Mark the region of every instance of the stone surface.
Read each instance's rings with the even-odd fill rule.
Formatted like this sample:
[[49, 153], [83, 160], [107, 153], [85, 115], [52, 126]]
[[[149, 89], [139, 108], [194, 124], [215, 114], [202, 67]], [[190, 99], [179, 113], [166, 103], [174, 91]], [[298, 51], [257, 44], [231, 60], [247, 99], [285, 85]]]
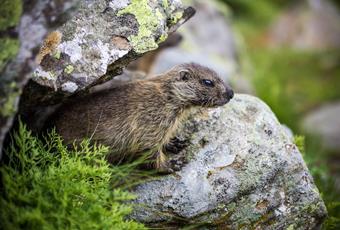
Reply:
[[34, 72], [33, 80], [40, 85], [44, 86], [50, 90], [49, 96], [45, 101], [46, 94], [42, 95], [40, 100], [35, 99], [35, 103], [40, 103], [46, 101], [52, 102], [51, 97], [58, 94], [69, 95], [105, 81], [121, 73], [122, 68], [132, 60], [135, 59], [146, 52], [157, 48], [159, 43], [165, 40], [169, 33], [173, 31], [193, 15], [194, 11], [192, 8], [185, 9], [181, 2], [177, 0], [158, 1], [156, 0], [132, 0], [128, 1], [86, 0], [80, 6], [77, 15], [59, 28], [54, 37], [50, 38], [43, 47], [43, 53], [38, 57], [41, 61], [40, 65]]
[[[73, 16], [80, 1], [76, 0], [66, 0], [62, 1], [52, 0], [38, 0], [34, 1], [23, 1], [22, 14], [19, 24], [16, 28], [13, 23], [9, 28], [0, 32], [1, 39], [9, 38], [13, 40], [18, 39], [20, 43], [17, 55], [13, 60], [7, 61], [5, 66], [1, 66], [0, 87], [0, 160], [1, 158], [1, 150], [4, 139], [9, 129], [11, 128], [14, 116], [17, 110], [20, 96], [22, 89], [30, 77], [33, 71], [37, 66], [35, 60], [35, 56], [46, 34], [60, 25]], [[19, 6], [21, 1], [14, 4], [15, 6], [19, 8]], [[3, 55], [7, 50], [1, 50]], [[20, 16], [20, 9], [19, 11], [19, 18]]]
[[340, 121], [339, 117], [340, 111], [340, 101], [322, 106], [316, 110], [312, 111], [305, 117], [303, 122], [303, 126], [306, 132], [313, 134], [321, 138], [323, 144], [327, 149], [334, 150], [340, 150]]
[[340, 21], [340, 13], [338, 9], [334, 4], [334, 3], [328, 0], [306, 0], [302, 1], [296, 1], [294, 6], [291, 7], [281, 14], [276, 23], [273, 24], [269, 34], [269, 42], [274, 46], [285, 46], [303, 49], [325, 49], [340, 48], [340, 29], [339, 25]]
[[183, 129], [178, 136], [179, 140], [189, 145], [178, 154], [173, 156], [173, 161], [184, 158], [183, 162], [187, 162], [178, 172], [145, 183], [137, 187], [135, 191], [138, 197], [135, 202], [137, 207], [132, 217], [151, 226], [168, 226], [177, 227], [191, 224], [197, 229], [312, 229], [319, 227], [326, 215], [326, 209], [318, 191], [299, 151], [267, 105], [255, 97], [244, 95], [237, 95], [232, 101], [223, 107], [212, 109], [195, 116], [185, 124]]

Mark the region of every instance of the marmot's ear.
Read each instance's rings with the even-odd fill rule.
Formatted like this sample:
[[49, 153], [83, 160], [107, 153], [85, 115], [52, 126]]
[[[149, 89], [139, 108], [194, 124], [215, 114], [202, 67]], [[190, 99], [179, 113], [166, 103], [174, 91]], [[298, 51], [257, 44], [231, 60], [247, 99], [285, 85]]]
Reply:
[[178, 80], [183, 81], [188, 81], [190, 77], [190, 74], [188, 70], [180, 70]]

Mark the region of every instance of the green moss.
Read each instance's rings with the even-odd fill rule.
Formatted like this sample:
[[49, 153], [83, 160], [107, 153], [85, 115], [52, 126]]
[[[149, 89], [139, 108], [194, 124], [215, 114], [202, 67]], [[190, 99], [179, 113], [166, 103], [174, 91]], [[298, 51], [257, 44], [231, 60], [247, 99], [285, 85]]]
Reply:
[[17, 39], [5, 38], [0, 38], [0, 70], [2, 70], [8, 61], [12, 59], [17, 53], [19, 48], [19, 42]]
[[183, 14], [183, 12], [177, 12], [175, 13], [171, 16], [169, 21], [170, 25], [174, 25], [175, 24], [182, 18]]
[[57, 51], [53, 54], [53, 57], [59, 60], [61, 57], [61, 52], [59, 50], [55, 50]]
[[0, 6], [1, 4], [0, 11], [0, 31], [3, 30], [4, 30], [9, 27], [16, 26], [19, 21], [22, 11], [22, 1], [20, 0], [2, 0]]
[[139, 24], [138, 34], [129, 36], [129, 40], [137, 53], [143, 53], [157, 48], [158, 44], [157, 43], [152, 36], [152, 35], [156, 30], [160, 22], [164, 16], [160, 13], [158, 9], [154, 10], [149, 5], [149, 0], [132, 0], [130, 4], [124, 9], [118, 12], [118, 16], [124, 14], [128, 13], [134, 15]]
[[65, 73], [70, 74], [74, 71], [74, 67], [71, 65], [67, 65], [64, 70]]
[[253, 82], [258, 96], [264, 100], [271, 107], [278, 117], [280, 121], [286, 124], [295, 131], [299, 131], [299, 124], [303, 115], [313, 108], [327, 101], [339, 99], [340, 95], [339, 86], [340, 88], [340, 61], [340, 53], [336, 52], [308, 52], [286, 49], [271, 49], [262, 47], [261, 49], [253, 48], [250, 53], [254, 67], [255, 65]]
[[301, 135], [295, 135], [294, 138], [294, 142], [295, 144], [298, 148], [300, 152], [300, 153], [304, 154], [305, 152], [305, 137]]
[[17, 98], [20, 94], [20, 91], [18, 90], [12, 90], [7, 96], [7, 97], [2, 104], [2, 106], [0, 110], [0, 115], [4, 117], [9, 117], [15, 114], [16, 110], [16, 102]]
[[296, 229], [294, 224], [292, 224], [288, 226], [286, 230], [295, 230]]
[[126, 176], [126, 169], [121, 166], [110, 167], [105, 158], [108, 148], [101, 146], [91, 146], [88, 141], [83, 141], [75, 150], [69, 151], [62, 143], [62, 139], [53, 131], [42, 141], [35, 137], [21, 123], [19, 130], [13, 134], [11, 144], [6, 152], [7, 163], [2, 164], [0, 169], [1, 175], [0, 210], [7, 210], [0, 213], [0, 229], [146, 229], [140, 224], [126, 219], [125, 216], [131, 212], [131, 206], [125, 202], [135, 197], [112, 184], [119, 184]]
[[164, 9], [167, 9], [169, 6], [168, 0], [163, 0], [163, 5]]
[[166, 34], [162, 34], [160, 38], [159, 38], [157, 42], [159, 43], [164, 42], [167, 38], [168, 36]]

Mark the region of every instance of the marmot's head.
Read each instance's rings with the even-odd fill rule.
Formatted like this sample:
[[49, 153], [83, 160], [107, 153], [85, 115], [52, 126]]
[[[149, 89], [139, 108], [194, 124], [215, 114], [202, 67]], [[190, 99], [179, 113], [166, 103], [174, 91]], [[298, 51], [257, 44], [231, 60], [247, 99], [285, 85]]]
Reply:
[[209, 68], [200, 65], [195, 63], [190, 63], [186, 64], [183, 64], [176, 66], [170, 70], [166, 75], [170, 77], [169, 79], [171, 87], [171, 92], [174, 94], [175, 98], [180, 100], [186, 104], [198, 105], [200, 106], [209, 107], [222, 106], [228, 102], [232, 99], [234, 95], [233, 90], [218, 77], [217, 73]]

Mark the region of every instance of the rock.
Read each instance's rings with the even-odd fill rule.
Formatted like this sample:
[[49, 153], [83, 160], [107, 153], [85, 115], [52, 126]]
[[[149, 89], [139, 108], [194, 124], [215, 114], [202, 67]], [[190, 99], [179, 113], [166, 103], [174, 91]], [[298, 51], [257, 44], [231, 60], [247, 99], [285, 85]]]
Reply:
[[196, 225], [195, 229], [313, 229], [320, 226], [326, 216], [326, 208], [299, 151], [281, 126], [277, 119], [268, 106], [255, 97], [244, 95], [238, 95], [226, 106], [210, 110], [189, 120], [179, 134], [178, 139], [189, 144], [179, 154], [189, 162], [174, 174], [161, 177], [137, 186], [134, 191], [138, 197], [135, 201], [137, 205], [132, 218], [153, 227], [166, 226], [177, 228], [189, 224]]
[[313, 134], [321, 138], [323, 144], [327, 149], [334, 150], [340, 150], [340, 121], [339, 117], [340, 111], [340, 101], [325, 105], [324, 105], [317, 109], [311, 112], [304, 118], [303, 122], [303, 126], [306, 132]]
[[340, 29], [339, 25], [340, 21], [340, 12], [333, 2], [326, 0], [306, 0], [302, 1], [298, 1], [294, 2], [295, 5], [289, 8], [284, 12], [281, 15], [273, 25], [269, 35], [269, 43], [276, 47], [279, 46], [287, 46], [302, 49], [325, 49], [340, 48]]
[[[68, 21], [61, 27], [47, 38], [37, 59], [42, 61], [34, 73], [33, 81], [46, 88], [49, 92], [45, 92], [38, 98], [36, 97], [33, 103], [37, 104], [46, 103], [55, 103], [54, 98], [66, 96], [89, 88], [94, 85], [104, 82], [121, 73], [123, 67], [146, 52], [157, 48], [159, 43], [165, 40], [170, 32], [172, 32], [194, 14], [193, 8], [184, 8], [180, 1], [176, 0], [161, 1], [151, 0], [126, 0], [122, 1], [91, 0], [83, 2], [80, 6], [77, 14], [73, 19]], [[36, 93], [35, 87], [29, 88], [28, 95]], [[31, 106], [30, 101], [25, 104]]]
[[[8, 131], [11, 128], [14, 117], [18, 108], [19, 99], [22, 89], [30, 77], [33, 71], [37, 66], [34, 60], [39, 47], [47, 33], [59, 26], [74, 15], [80, 1], [76, 0], [66, 0], [62, 1], [46, 0], [26, 1], [10, 0], [2, 1], [2, 7], [0, 11], [1, 15], [0, 35], [3, 48], [1, 48], [0, 67], [1, 76], [0, 77], [0, 160], [3, 142]], [[8, 23], [4, 23], [4, 20], [8, 20]], [[3, 58], [4, 56], [7, 56], [4, 61]]]
[[239, 65], [237, 58], [237, 54], [234, 36], [234, 34], [231, 28], [230, 20], [225, 15], [227, 10], [225, 5], [216, 5], [217, 1], [211, 1], [193, 0], [192, 4], [196, 10], [196, 15], [183, 27], [177, 31], [183, 36], [183, 41], [179, 46], [162, 51], [156, 59], [150, 74], [159, 74], [178, 64], [189, 62], [196, 62], [214, 69], [225, 81], [229, 81], [230, 77], [237, 74]]

